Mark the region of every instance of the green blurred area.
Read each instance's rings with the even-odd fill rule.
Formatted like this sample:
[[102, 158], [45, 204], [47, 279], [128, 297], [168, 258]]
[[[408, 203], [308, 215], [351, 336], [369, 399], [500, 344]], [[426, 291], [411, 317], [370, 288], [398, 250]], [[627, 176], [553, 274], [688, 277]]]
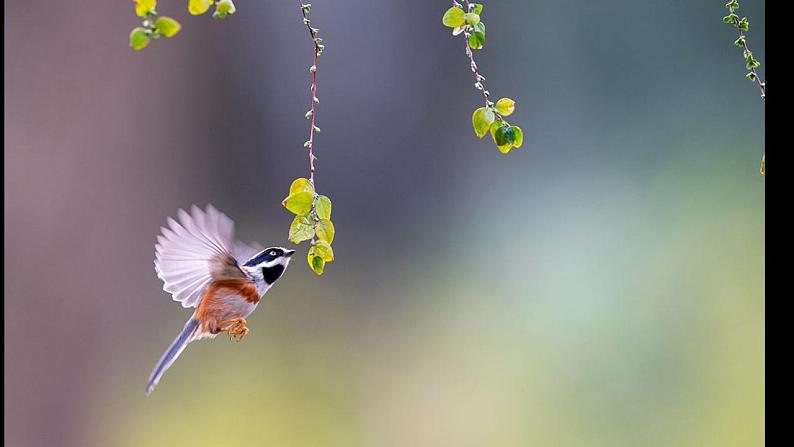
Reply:
[[[305, 281], [306, 292], [287, 295], [275, 290], [251, 320], [252, 334], [240, 345], [222, 340], [192, 344], [150, 399], [142, 399], [141, 376], [120, 370], [96, 394], [121, 397], [109, 412], [108, 401], [97, 402], [90, 445], [473, 445], [647, 446], [698, 445], [741, 446], [761, 444], [764, 430], [763, 208], [758, 198], [742, 192], [760, 180], [737, 170], [706, 185], [695, 166], [682, 176], [678, 170], [662, 169], [656, 179], [625, 195], [602, 183], [603, 190], [582, 193], [577, 207], [561, 205], [574, 194], [568, 189], [534, 194], [505, 217], [492, 200], [474, 200], [456, 210], [471, 219], [445, 239], [446, 247], [417, 264], [395, 263], [393, 288], [374, 291], [390, 303], [377, 316], [348, 306], [338, 297], [355, 289], [355, 285], [338, 286], [331, 271], [322, 291], [301, 272], [291, 271], [290, 281]], [[523, 191], [503, 199], [521, 203]], [[691, 159], [671, 160], [671, 166], [692, 163]], [[613, 195], [599, 203], [588, 197]]]

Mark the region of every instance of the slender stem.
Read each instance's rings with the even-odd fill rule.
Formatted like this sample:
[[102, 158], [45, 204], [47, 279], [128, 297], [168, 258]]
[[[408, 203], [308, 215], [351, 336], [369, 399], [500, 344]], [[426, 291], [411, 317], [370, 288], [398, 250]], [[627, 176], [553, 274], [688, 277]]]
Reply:
[[[756, 67], [752, 67], [751, 70], [754, 76], [754, 81], [759, 88], [762, 99], [765, 100], [765, 85], [758, 74]], [[747, 43], [747, 39], [746, 38], [743, 30], [739, 29], [739, 36], [743, 41], [744, 50], [744, 54], [747, 54], [751, 52]]]
[[[482, 82], [486, 78], [481, 75], [478, 68], [473, 56], [473, 51], [470, 46], [468, 39], [469, 35], [470, 35], [468, 31], [464, 30], [464, 37], [466, 37], [465, 41], [467, 58], [469, 58], [471, 68], [476, 85], [481, 85], [482, 87], [481, 91], [484, 99], [485, 105], [488, 106], [489, 104], [489, 93]], [[464, 0], [466, 6], [466, 10], [468, 13], [471, 9], [471, 6], [469, 0]], [[464, 25], [464, 26], [468, 27], [468, 25]]]
[[[310, 131], [310, 136], [309, 140], [310, 144], [308, 149], [310, 164], [310, 182], [314, 185], [315, 166], [314, 162], [316, 158], [313, 151], [313, 146], [315, 131], [316, 110], [317, 86], [317, 75], [316, 69], [312, 71], [312, 78], [311, 91], [312, 95], [311, 106]], [[315, 48], [313, 59], [313, 66], [316, 67], [318, 59], [318, 53]]]
[[[725, 6], [729, 9], [730, 15], [725, 18], [736, 27], [738, 31], [739, 37], [736, 42], [741, 41], [745, 61], [750, 65], [749, 70], [753, 81], [759, 89], [762, 100], [765, 102], [765, 84], [759, 75], [756, 66], [756, 62], [748, 45], [746, 36], [742, 26], [742, 21], [745, 27], [748, 25], [746, 17], [739, 22], [738, 16], [733, 13], [739, 7], [736, 2], [729, 1]], [[761, 159], [760, 168], [760, 174], [765, 176], [765, 152]]]
[[475, 81], [475, 85], [481, 86], [483, 88], [478, 88], [481, 92], [486, 106], [490, 106], [489, 92], [485, 87], [484, 83], [482, 81], [486, 78], [480, 74], [478, 67], [474, 59], [473, 55], [473, 51], [470, 46], [468, 40], [468, 34], [464, 31], [466, 39], [464, 39], [466, 44], [466, 54], [470, 61], [470, 65], [473, 76]]
[[[475, 82], [475, 86], [482, 94], [484, 102], [486, 108], [491, 108], [494, 104], [490, 99], [490, 93], [483, 82], [485, 78], [480, 72], [474, 58], [473, 51], [469, 43], [469, 38], [471, 34], [469, 25], [464, 24], [464, 32], [463, 30], [465, 44], [466, 54], [470, 62], [470, 66]], [[469, 0], [464, 0], [466, 13], [471, 11], [471, 5]], [[504, 119], [495, 109], [493, 111], [499, 121], [504, 121]], [[458, 4], [453, 0], [453, 6]]]
[[313, 64], [310, 70], [312, 79], [311, 86], [311, 94], [312, 92], [310, 115], [310, 130], [308, 144], [308, 149], [310, 169], [310, 175], [309, 180], [314, 185], [315, 167], [315, 163], [316, 158], [314, 154], [313, 147], [316, 125], [316, 105], [318, 101], [317, 96], [317, 69], [318, 59], [322, 49], [318, 41], [316, 29], [312, 28], [310, 19], [308, 17], [306, 4], [302, 0], [298, 0], [305, 24], [312, 38], [313, 46]]

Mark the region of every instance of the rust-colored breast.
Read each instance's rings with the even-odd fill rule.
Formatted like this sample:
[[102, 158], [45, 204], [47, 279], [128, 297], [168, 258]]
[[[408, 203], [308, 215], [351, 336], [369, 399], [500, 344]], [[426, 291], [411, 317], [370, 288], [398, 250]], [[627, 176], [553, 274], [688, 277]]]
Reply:
[[212, 282], [204, 294], [196, 311], [196, 316], [202, 325], [202, 329], [213, 333], [219, 323], [227, 319], [240, 317], [238, 310], [258, 303], [260, 298], [254, 283], [246, 279], [224, 279]]
[[255, 283], [247, 279], [225, 279], [212, 282], [206, 294], [224, 295], [237, 294], [245, 298], [249, 302], [256, 305], [260, 299]]

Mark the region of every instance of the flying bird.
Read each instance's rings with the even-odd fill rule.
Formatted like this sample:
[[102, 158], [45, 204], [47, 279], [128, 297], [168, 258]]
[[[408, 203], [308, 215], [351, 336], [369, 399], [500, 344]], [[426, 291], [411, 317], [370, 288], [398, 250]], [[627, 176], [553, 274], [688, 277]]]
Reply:
[[181, 303], [184, 308], [196, 308], [179, 334], [162, 356], [152, 371], [146, 387], [146, 395], [151, 393], [165, 372], [173, 363], [189, 343], [204, 338], [213, 338], [222, 333], [227, 333], [234, 341], [241, 341], [249, 332], [246, 319], [256, 308], [262, 297], [283, 274], [295, 251], [280, 247], [272, 247], [262, 250], [258, 244], [245, 244], [234, 240], [234, 222], [211, 205], [202, 210], [194, 205], [190, 214], [180, 208], [178, 212], [179, 222], [169, 217], [167, 221], [168, 228], [162, 227], [155, 248], [156, 253], [154, 262], [157, 275], [164, 283], [163, 289], [172, 294], [173, 299]]

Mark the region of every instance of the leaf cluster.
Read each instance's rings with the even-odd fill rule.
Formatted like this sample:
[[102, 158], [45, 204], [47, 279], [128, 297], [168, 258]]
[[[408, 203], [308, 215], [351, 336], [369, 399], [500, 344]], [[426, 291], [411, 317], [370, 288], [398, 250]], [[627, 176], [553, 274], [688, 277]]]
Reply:
[[467, 32], [467, 38], [469, 47], [478, 50], [483, 48], [485, 44], [485, 25], [480, 16], [483, 9], [483, 5], [478, 3], [470, 3], [469, 12], [465, 12], [463, 6], [458, 4], [448, 9], [442, 18], [442, 23], [448, 27], [453, 28], [453, 35], [457, 36], [462, 33]]
[[292, 182], [288, 196], [281, 202], [284, 207], [295, 215], [289, 229], [289, 241], [298, 244], [309, 239], [312, 243], [307, 256], [309, 267], [319, 276], [323, 273], [325, 264], [334, 260], [334, 255], [331, 245], [335, 236], [335, 228], [331, 218], [332, 204], [330, 199], [326, 196], [317, 194], [311, 181], [306, 178], [298, 178]]
[[503, 117], [511, 115], [515, 109], [515, 103], [512, 99], [506, 98], [501, 98], [495, 105], [482, 107], [475, 110], [472, 116], [472, 123], [475, 134], [482, 139], [486, 134], [490, 132], [493, 141], [501, 153], [508, 154], [512, 148], [520, 148], [523, 143], [523, 132], [520, 127], [509, 124]]
[[181, 29], [181, 24], [171, 17], [163, 16], [158, 16], [156, 9], [157, 4], [157, 0], [135, 0], [135, 9], [136, 15], [142, 19], [141, 26], [133, 28], [129, 37], [129, 45], [134, 50], [141, 50], [149, 45], [153, 39], [158, 39], [163, 36], [170, 38], [177, 34]]
[[[157, 0], [134, 0], [136, 15], [143, 19], [141, 25], [132, 30], [129, 37], [129, 44], [132, 49], [138, 51], [144, 49], [150, 44], [152, 39], [158, 39], [162, 36], [170, 38], [176, 35], [181, 29], [181, 24], [173, 18], [164, 16], [159, 18], [156, 10]], [[188, 0], [188, 10], [191, 15], [200, 15], [206, 13], [212, 5], [215, 5], [215, 10], [212, 15], [213, 18], [222, 19], [235, 13], [236, 9], [232, 0]]]

